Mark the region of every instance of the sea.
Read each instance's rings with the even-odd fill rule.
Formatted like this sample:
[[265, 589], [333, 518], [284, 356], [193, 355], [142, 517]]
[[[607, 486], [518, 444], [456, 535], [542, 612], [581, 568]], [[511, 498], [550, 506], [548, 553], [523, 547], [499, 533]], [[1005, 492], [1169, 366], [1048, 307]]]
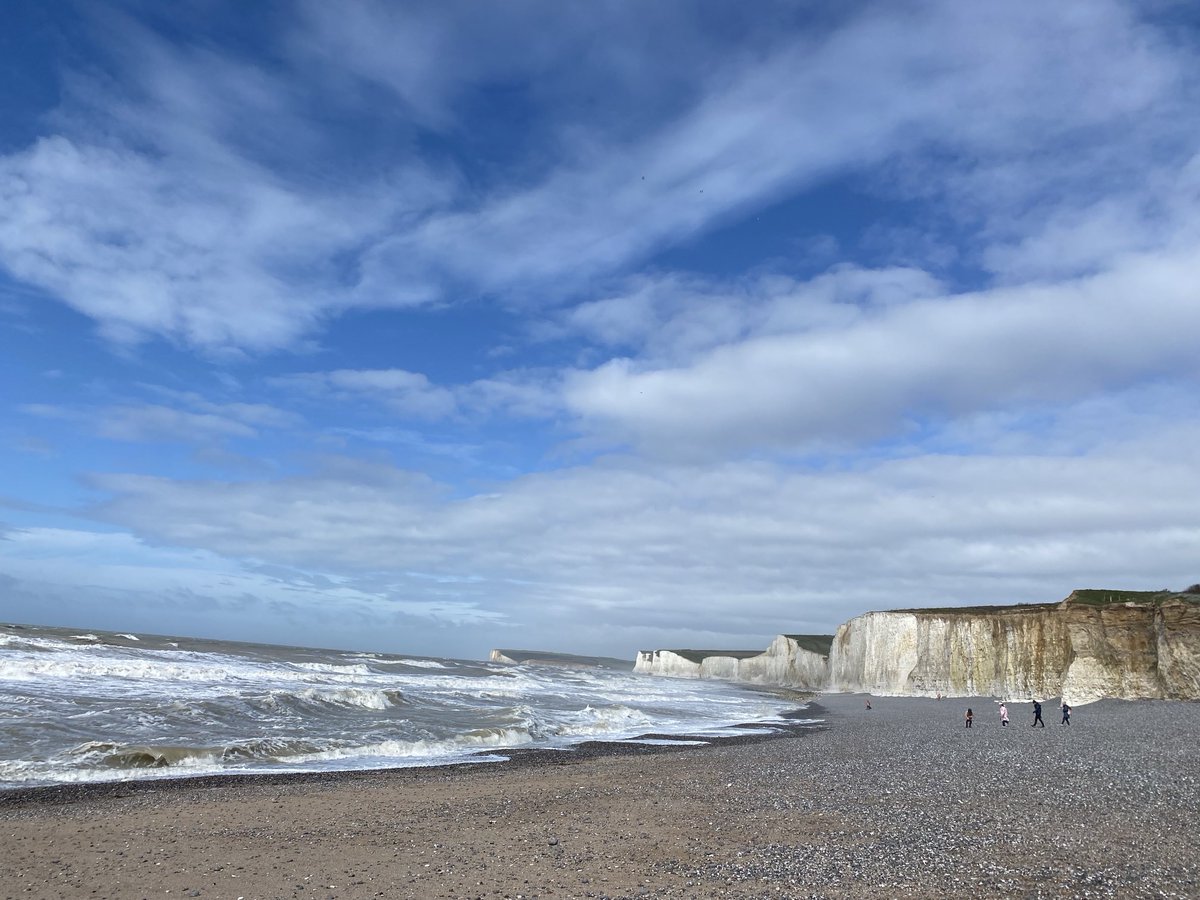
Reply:
[[533, 748], [567, 752], [585, 741], [692, 743], [797, 725], [797, 699], [722, 682], [654, 677], [598, 665], [517, 665], [394, 654], [316, 649], [144, 634], [0, 624], [0, 791], [37, 786], [207, 775], [355, 770], [504, 761], [513, 750]]

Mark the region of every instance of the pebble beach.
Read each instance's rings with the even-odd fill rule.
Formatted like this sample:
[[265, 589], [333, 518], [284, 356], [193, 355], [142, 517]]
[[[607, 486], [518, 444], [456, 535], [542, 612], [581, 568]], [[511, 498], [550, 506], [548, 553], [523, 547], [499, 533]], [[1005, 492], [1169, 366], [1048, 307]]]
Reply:
[[[1030, 729], [1030, 704], [1010, 703], [1011, 725], [1002, 729], [993, 699], [872, 698], [871, 710], [860, 695], [822, 695], [802, 715], [823, 720], [770, 738], [745, 738], [686, 748], [588, 744], [574, 751], [518, 754], [511, 763], [318, 775], [223, 777], [33, 789], [0, 793], [0, 898], [376, 898], [543, 898], [1200, 897], [1200, 702], [1106, 701], [1075, 708], [1071, 726], [1061, 726], [1054, 703], [1045, 704], [1046, 728]], [[974, 728], [962, 727], [967, 705], [975, 710]]]

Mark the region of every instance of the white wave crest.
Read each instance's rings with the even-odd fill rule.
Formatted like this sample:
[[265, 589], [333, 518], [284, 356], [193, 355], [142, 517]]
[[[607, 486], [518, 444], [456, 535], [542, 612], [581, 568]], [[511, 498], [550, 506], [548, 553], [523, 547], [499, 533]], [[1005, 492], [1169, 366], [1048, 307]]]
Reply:
[[178, 652], [136, 651], [136, 656], [129, 655], [129, 651], [106, 653], [89, 650], [85, 652], [41, 653], [19, 654], [12, 658], [0, 659], [0, 680], [25, 681], [37, 680], [117, 679], [135, 682], [138, 690], [170, 689], [179, 682], [200, 682], [221, 683], [236, 680], [238, 676], [253, 677], [254, 669], [245, 665], [231, 665], [216, 655], [196, 655]]
[[372, 675], [371, 670], [365, 665], [345, 665], [303, 662], [294, 664], [294, 668], [310, 672], [338, 676], [355, 676]]
[[655, 725], [655, 719], [640, 709], [622, 705], [602, 707], [593, 707], [589, 705], [579, 712], [578, 718], [572, 725], [575, 733], [584, 734], [605, 734], [615, 732], [626, 732], [632, 729], [643, 729]]
[[363, 746], [351, 746], [327, 750], [295, 757], [294, 762], [312, 762], [367, 759], [379, 765], [428, 764], [431, 759], [445, 760], [471, 754], [479, 750], [516, 748], [533, 743], [533, 738], [525, 728], [503, 728], [479, 729], [451, 738], [443, 739], [391, 740]]
[[400, 691], [357, 688], [349, 687], [334, 689], [309, 688], [297, 691], [282, 690], [270, 692], [270, 701], [273, 706], [290, 698], [306, 702], [376, 710], [384, 710], [404, 702]]

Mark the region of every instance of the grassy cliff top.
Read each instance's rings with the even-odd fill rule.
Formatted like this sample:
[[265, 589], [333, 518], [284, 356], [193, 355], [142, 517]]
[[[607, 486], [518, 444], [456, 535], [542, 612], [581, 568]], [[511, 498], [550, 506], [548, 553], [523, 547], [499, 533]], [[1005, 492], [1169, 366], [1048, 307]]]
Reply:
[[823, 656], [829, 656], [834, 638], [834, 635], [815, 635], [785, 634], [784, 637], [796, 642], [802, 649]]
[[1092, 606], [1103, 606], [1118, 603], [1130, 602], [1149, 605], [1159, 605], [1172, 600], [1180, 600], [1193, 603], [1200, 603], [1200, 592], [1195, 592], [1190, 589], [1184, 592], [1177, 592], [1168, 590], [1152, 591], [1130, 591], [1099, 589], [1081, 589], [1072, 592], [1065, 602], [1082, 604]]
[[958, 614], [987, 614], [1014, 611], [1033, 611], [1055, 609], [1059, 603], [1027, 603], [1026, 604], [992, 605], [911, 608], [887, 610], [885, 612], [913, 613]]
[[672, 649], [666, 652], [671, 652], [684, 658], [691, 662], [699, 664], [706, 658], [715, 657], [728, 657], [736, 659], [744, 659], [761, 655], [765, 650], [705, 650], [683, 649]]
[[1174, 600], [1200, 604], [1200, 591], [1193, 587], [1181, 592], [1168, 590], [1150, 591], [1139, 591], [1104, 589], [1076, 589], [1064, 600], [1057, 603], [1035, 603], [1004, 605], [947, 607], [936, 607], [888, 610], [892, 612], [913, 613], [932, 613], [943, 615], [987, 614], [1010, 612], [1022, 612], [1054, 609], [1063, 604], [1075, 604], [1099, 607], [1130, 602], [1145, 605], [1159, 605]]

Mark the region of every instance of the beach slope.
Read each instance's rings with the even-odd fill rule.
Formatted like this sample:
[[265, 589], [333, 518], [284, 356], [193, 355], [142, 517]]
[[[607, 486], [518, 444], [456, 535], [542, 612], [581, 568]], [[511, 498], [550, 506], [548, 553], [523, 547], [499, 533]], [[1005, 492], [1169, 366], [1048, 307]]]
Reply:
[[[826, 727], [775, 740], [649, 753], [543, 754], [526, 763], [289, 778], [228, 778], [0, 795], [0, 898], [334, 898], [935, 897], [1200, 897], [1200, 703], [1103, 701], [1078, 710], [1071, 726], [1061, 726], [1048, 703], [1046, 729], [1031, 729], [1027, 707], [1011, 706], [1013, 725], [1001, 729], [991, 700], [875, 699], [870, 711], [859, 695], [828, 695], [818, 701]], [[968, 702], [975, 704], [975, 728], [964, 729], [961, 717]]]

